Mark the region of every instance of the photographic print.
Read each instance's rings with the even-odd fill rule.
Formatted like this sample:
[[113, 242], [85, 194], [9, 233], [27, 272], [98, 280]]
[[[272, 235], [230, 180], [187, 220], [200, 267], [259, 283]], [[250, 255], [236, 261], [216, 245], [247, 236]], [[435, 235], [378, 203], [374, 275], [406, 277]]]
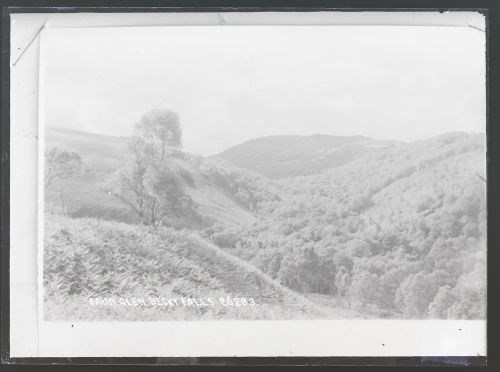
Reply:
[[411, 319], [486, 319], [486, 123], [485, 32], [470, 27], [402, 26], [237, 26], [203, 26], [66, 28], [43, 30], [40, 75], [40, 148], [39, 197], [43, 203], [41, 253], [43, 319], [47, 321], [116, 321]]

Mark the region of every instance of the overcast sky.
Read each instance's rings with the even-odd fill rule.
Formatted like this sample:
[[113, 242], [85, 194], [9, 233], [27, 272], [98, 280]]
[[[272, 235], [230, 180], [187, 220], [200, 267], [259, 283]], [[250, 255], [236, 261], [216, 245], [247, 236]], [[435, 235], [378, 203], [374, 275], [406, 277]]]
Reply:
[[142, 113], [155, 108], [171, 109], [179, 114], [183, 132], [184, 149], [193, 153], [212, 155], [248, 139], [277, 134], [302, 134], [365, 135], [373, 138], [412, 141], [451, 131], [485, 132], [485, 34], [472, 28], [443, 27], [351, 26], [199, 26], [188, 27], [99, 28], [95, 29], [54, 29], [44, 33], [42, 71], [44, 84], [41, 93], [45, 124], [110, 135], [129, 136]]

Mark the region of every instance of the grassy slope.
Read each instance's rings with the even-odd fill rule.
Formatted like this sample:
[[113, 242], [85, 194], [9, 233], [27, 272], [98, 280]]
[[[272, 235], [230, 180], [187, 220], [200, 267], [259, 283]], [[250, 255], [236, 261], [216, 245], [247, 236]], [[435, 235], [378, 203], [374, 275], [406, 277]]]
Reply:
[[[153, 232], [143, 227], [89, 219], [73, 219], [57, 216], [47, 216], [45, 230], [44, 278], [45, 296], [45, 319], [70, 320], [133, 320], [218, 319], [275, 319], [351, 317], [356, 313], [337, 313], [331, 310], [326, 310], [280, 285], [258, 270], [191, 233], [163, 229]], [[103, 307], [91, 307], [88, 302], [88, 297], [144, 297], [168, 297], [217, 298], [226, 297], [253, 297], [258, 305], [242, 307], [126, 307], [121, 306]]]
[[79, 131], [56, 127], [49, 126], [45, 128], [45, 144], [47, 148], [55, 146], [67, 149], [78, 153], [85, 158], [86, 163], [90, 168], [104, 171], [115, 168], [123, 162], [124, 155], [127, 151], [127, 144], [129, 139], [125, 137], [117, 137]]
[[[52, 127], [47, 127], [45, 139], [47, 149], [54, 146], [77, 152], [83, 159], [87, 167], [87, 173], [80, 177], [64, 181], [64, 183], [51, 186], [46, 192], [46, 201], [56, 212], [61, 209], [61, 194], [63, 194], [66, 214], [73, 217], [94, 217], [128, 223], [138, 223], [137, 217], [114, 197], [100, 190], [99, 184], [106, 180], [127, 161], [127, 146], [128, 138], [114, 137]], [[233, 177], [247, 177], [246, 181], [253, 184], [262, 183], [253, 181], [263, 177], [242, 171], [229, 164], [219, 161], [202, 159], [177, 150], [171, 160], [173, 165], [191, 174], [195, 181], [195, 185], [186, 190], [197, 206], [200, 214], [207, 222], [212, 221], [233, 224], [237, 221], [246, 222], [252, 222], [256, 218], [247, 206], [243, 205], [235, 198], [233, 193], [214, 183], [210, 176], [218, 175], [222, 172]], [[181, 226], [190, 227], [191, 221], [178, 221]]]
[[125, 162], [124, 155], [127, 151], [127, 138], [108, 136], [54, 127], [46, 127], [45, 136], [45, 148], [57, 147], [78, 153], [83, 159], [87, 168], [86, 174], [80, 177], [65, 181], [61, 184], [54, 185], [45, 191], [46, 202], [54, 209], [61, 210], [61, 194], [63, 195], [66, 213], [76, 217], [97, 217], [131, 223], [137, 222], [135, 216], [115, 198], [100, 190], [99, 184], [105, 180]]

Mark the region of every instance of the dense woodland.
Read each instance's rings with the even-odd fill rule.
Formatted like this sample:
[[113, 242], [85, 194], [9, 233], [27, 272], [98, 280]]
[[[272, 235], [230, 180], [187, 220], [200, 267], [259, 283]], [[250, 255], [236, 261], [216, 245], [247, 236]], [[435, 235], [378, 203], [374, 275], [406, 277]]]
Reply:
[[248, 260], [280, 282], [299, 292], [330, 294], [344, 298], [348, 306], [380, 315], [414, 318], [483, 318], [485, 313], [486, 204], [485, 183], [480, 174], [484, 174], [484, 145], [482, 136], [452, 134], [435, 139], [393, 149], [382, 154], [358, 161], [315, 176], [286, 179], [280, 182], [282, 189], [279, 200], [260, 201], [260, 193], [254, 202], [263, 218], [249, 227], [227, 227], [216, 225], [205, 230], [205, 235], [217, 244]]
[[[227, 283], [245, 281], [245, 275], [234, 275], [220, 286], [216, 265], [202, 266], [202, 257], [188, 256], [210, 273], [194, 281], [193, 271], [183, 271], [178, 268], [186, 263], [181, 249], [167, 246], [168, 237], [175, 240], [174, 247], [212, 247], [239, 262], [231, 270], [254, 270], [265, 279], [254, 282], [251, 293], [258, 298], [266, 290], [258, 283], [272, 283], [273, 290], [295, 296], [313, 309], [291, 314], [255, 315], [264, 318], [287, 318], [321, 313], [311, 303], [320, 297], [332, 306], [372, 317], [481, 319], [485, 317], [486, 295], [486, 221], [485, 136], [480, 134], [451, 133], [414, 143], [392, 143], [376, 151], [367, 152], [337, 166], [329, 167], [310, 175], [272, 179], [249, 170], [236, 167], [221, 158], [205, 158], [181, 151], [182, 134], [177, 116], [173, 112], [155, 111], [145, 115], [127, 145], [127, 155], [122, 162], [109, 162], [114, 174], [88, 163], [83, 146], [59, 139], [45, 161], [61, 170], [69, 159], [81, 168], [84, 175], [62, 173], [47, 186], [46, 203], [49, 217], [46, 238], [45, 284], [48, 298], [63, 290], [66, 299], [79, 299], [104, 285], [106, 293], [137, 293], [145, 280], [158, 291], [171, 292], [183, 274], [185, 290], [191, 293], [213, 291], [243, 295], [247, 289], [236, 290]], [[80, 233], [69, 226], [77, 219], [89, 232], [108, 225], [108, 234], [140, 240], [134, 253], [134, 243], [127, 244], [128, 251], [117, 254], [117, 246], [98, 239], [93, 243], [103, 257], [79, 253], [80, 267], [74, 269], [75, 248], [64, 239], [77, 239]], [[143, 253], [157, 269], [134, 265], [136, 272], [128, 269], [131, 258], [139, 259]], [[71, 196], [65, 191], [64, 208], [60, 208], [62, 192], [72, 186], [80, 194]], [[99, 263], [107, 276], [91, 276]], [[123, 267], [122, 277], [111, 272], [114, 266]], [[282, 297], [271, 296], [278, 309]], [[137, 236], [148, 235], [148, 247]], [[124, 291], [124, 278], [129, 281], [129, 288]]]

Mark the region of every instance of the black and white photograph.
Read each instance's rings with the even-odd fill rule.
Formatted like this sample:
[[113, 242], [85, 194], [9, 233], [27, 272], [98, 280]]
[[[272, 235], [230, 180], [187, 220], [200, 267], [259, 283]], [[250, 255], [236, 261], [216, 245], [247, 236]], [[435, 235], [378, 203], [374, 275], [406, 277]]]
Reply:
[[486, 98], [485, 31], [472, 27], [336, 25], [223, 25], [218, 26], [120, 27], [45, 29], [41, 39], [39, 156], [40, 160], [38, 195], [43, 207], [39, 215], [42, 314], [44, 321], [365, 320], [486, 320]]

